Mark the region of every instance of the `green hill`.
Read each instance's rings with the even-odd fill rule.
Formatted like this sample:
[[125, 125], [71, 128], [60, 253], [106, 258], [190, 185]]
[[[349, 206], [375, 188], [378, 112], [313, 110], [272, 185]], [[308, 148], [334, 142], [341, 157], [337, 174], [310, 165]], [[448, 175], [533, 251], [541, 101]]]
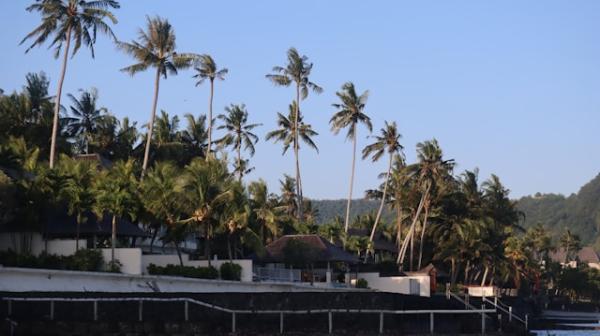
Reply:
[[[566, 228], [579, 235], [585, 244], [597, 244], [600, 248], [600, 239], [598, 239], [600, 228], [600, 174], [580, 189], [578, 193], [566, 197], [558, 194], [542, 194], [538, 193], [532, 196], [523, 197], [517, 201], [517, 206], [526, 215], [522, 225], [526, 228], [530, 227], [540, 222], [558, 237]], [[346, 206], [346, 200], [340, 199], [338, 200], [312, 200], [314, 207], [319, 211], [318, 220], [319, 224], [330, 222], [336, 215], [344, 217]], [[364, 214], [377, 211], [378, 201], [362, 199], [352, 200], [351, 211], [351, 218]], [[386, 208], [384, 215], [384, 220], [392, 220], [393, 216]]]
[[594, 243], [598, 242], [598, 233], [600, 229], [600, 174], [583, 186], [578, 193], [566, 197], [562, 195], [550, 194], [538, 194], [521, 198], [518, 202], [518, 208], [525, 213], [524, 227], [529, 227], [537, 223], [541, 223], [552, 231], [558, 235], [568, 228], [573, 232], [579, 235], [584, 243]]

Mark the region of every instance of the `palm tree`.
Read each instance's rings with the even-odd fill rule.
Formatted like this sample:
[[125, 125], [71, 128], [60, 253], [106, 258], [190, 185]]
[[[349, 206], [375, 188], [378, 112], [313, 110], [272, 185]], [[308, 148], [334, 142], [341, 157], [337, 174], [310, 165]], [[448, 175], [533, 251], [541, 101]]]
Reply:
[[[182, 185], [179, 171], [172, 163], [166, 162], [157, 162], [154, 166], [148, 173], [141, 185], [141, 190], [144, 196], [143, 199], [144, 206], [148, 212], [150, 212], [155, 219], [166, 224], [168, 230], [177, 230], [182, 212], [182, 203], [183, 199], [182, 190]], [[178, 240], [174, 242], [180, 262], [183, 267], [183, 262]]]
[[[287, 117], [280, 113], [278, 113], [278, 124], [279, 128], [266, 134], [266, 140], [274, 140], [274, 142], [282, 142], [283, 146], [283, 153], [284, 155], [292, 144], [294, 148], [298, 147], [296, 143], [297, 139], [296, 134], [298, 135], [298, 139], [300, 139], [310, 147], [314, 149], [318, 152], [318, 149], [311, 137], [318, 135], [318, 133], [312, 129], [312, 125], [303, 123], [302, 113], [298, 110], [300, 114], [296, 119], [296, 103], [292, 102], [289, 106], [289, 111]], [[298, 121], [298, 131], [296, 131], [294, 119]]]
[[264, 180], [260, 179], [261, 180], [250, 183], [248, 187], [252, 208], [258, 222], [259, 226], [258, 232], [262, 242], [265, 246], [268, 240], [267, 235], [275, 239], [279, 234], [278, 222], [280, 219], [280, 214], [284, 207], [279, 205], [276, 199], [269, 194], [267, 185]]
[[579, 236], [573, 233], [568, 229], [566, 229], [564, 234], [560, 238], [559, 242], [565, 253], [565, 258], [564, 263], [566, 264], [572, 260], [576, 258], [572, 257], [577, 254], [581, 248], [581, 241]]
[[350, 208], [352, 197], [354, 176], [355, 172], [356, 147], [357, 139], [357, 125], [360, 123], [364, 124], [371, 133], [372, 125], [369, 117], [364, 112], [365, 106], [369, 92], [365, 90], [360, 96], [356, 92], [353, 82], [347, 82], [342, 87], [342, 91], [336, 93], [341, 102], [331, 105], [338, 110], [333, 116], [330, 121], [332, 131], [337, 135], [341, 129], [348, 128], [347, 137], [345, 138], [353, 140], [353, 153], [351, 171], [349, 194], [347, 203], [344, 230], [346, 234], [348, 231], [350, 215]]
[[388, 184], [389, 184], [394, 155], [400, 154], [403, 148], [399, 141], [401, 136], [398, 132], [395, 121], [390, 124], [386, 120], [385, 127], [381, 129], [381, 135], [375, 137], [376, 141], [363, 149], [363, 160], [370, 155], [372, 155], [372, 161], [377, 162], [386, 151], [389, 155], [389, 160], [387, 172], [385, 178], [384, 186], [380, 204], [370, 236], [370, 241], [373, 241], [377, 226], [381, 217], [384, 205], [387, 199]]
[[224, 129], [228, 133], [217, 142], [224, 146], [232, 146], [237, 153], [237, 158], [236, 165], [238, 172], [238, 181], [241, 182], [245, 171], [244, 167], [247, 166], [242, 162], [241, 151], [243, 146], [245, 150], [249, 151], [251, 156], [255, 154], [255, 149], [254, 145], [258, 142], [258, 136], [251, 132], [255, 128], [263, 124], [248, 124], [248, 113], [244, 104], [238, 105], [231, 104], [230, 106], [225, 108], [226, 114], [220, 114], [217, 118], [223, 121], [223, 125], [219, 126], [218, 129]]
[[[296, 87], [296, 108], [294, 124], [296, 132], [293, 137], [298, 138], [300, 109], [300, 100], [307, 99], [310, 89], [319, 95], [323, 90], [320, 86], [310, 81], [309, 77], [312, 70], [313, 64], [308, 62], [308, 57], [304, 55], [301, 56], [295, 48], [290, 48], [287, 53], [288, 62], [285, 67], [277, 66], [272, 68], [273, 74], [267, 74], [266, 77], [278, 86], [289, 86], [294, 83]], [[298, 220], [302, 220], [302, 186], [300, 174], [300, 167], [298, 153], [299, 149], [298, 147], [299, 143], [296, 139], [295, 144], [294, 151], [296, 159], [296, 192], [298, 207]]]
[[[224, 206], [231, 198], [231, 179], [225, 163], [215, 158], [211, 158], [207, 160], [196, 158], [191, 161], [184, 169], [184, 176], [183, 189], [185, 197], [184, 210], [189, 217], [181, 222], [186, 223], [190, 223], [195, 226], [199, 231], [198, 237], [205, 236], [205, 256], [210, 264], [210, 239], [212, 235], [212, 229], [218, 222], [218, 214], [222, 211]], [[204, 229], [204, 234], [201, 233], [202, 229]]]
[[26, 8], [30, 12], [36, 11], [42, 14], [42, 23], [27, 35], [21, 42], [22, 45], [27, 39], [34, 39], [33, 43], [27, 48], [26, 52], [37, 46], [42, 45], [50, 36], [54, 35], [49, 47], [55, 47], [55, 58], [59, 57], [64, 46], [62, 69], [59, 80], [55, 100], [49, 163], [50, 169], [54, 168], [56, 142], [59, 124], [59, 113], [61, 106], [61, 97], [68, 57], [72, 41], [74, 43], [72, 57], [76, 54], [82, 44], [90, 49], [92, 58], [94, 58], [94, 47], [98, 31], [116, 40], [111, 28], [104, 20], [107, 19], [114, 24], [118, 23], [115, 17], [109, 10], [121, 7], [116, 0], [97, 0], [93, 1], [79, 0], [40, 0]]
[[59, 164], [60, 170], [63, 181], [60, 187], [60, 194], [59, 198], [66, 203], [69, 215], [76, 217], [76, 250], [79, 250], [80, 226], [88, 220], [85, 215], [88, 211], [92, 210], [92, 206], [94, 201], [94, 195], [92, 192], [92, 183], [93, 179], [97, 173], [89, 161], [84, 161], [72, 159], [65, 155], [61, 155]]
[[150, 147], [156, 112], [159, 91], [160, 77], [166, 79], [168, 74], [175, 75], [182, 69], [190, 67], [195, 55], [187, 53], [184, 54], [176, 52], [176, 37], [173, 29], [168, 20], [158, 17], [151, 18], [147, 16], [147, 26], [146, 31], [140, 29], [138, 33], [138, 41], [132, 41], [131, 43], [121, 42], [117, 42], [117, 46], [126, 53], [131, 56], [139, 62], [120, 70], [133, 75], [152, 67], [156, 68], [153, 102], [146, 140], [144, 156], [142, 167], [142, 178], [148, 165]]
[[205, 148], [207, 140], [206, 119], [206, 115], [199, 115], [197, 119], [192, 114], [187, 114], [184, 116], [187, 121], [187, 125], [186, 129], [182, 133], [182, 139], [184, 143], [200, 154], [206, 156]]
[[198, 79], [196, 86], [201, 85], [204, 81], [208, 79], [210, 83], [209, 109], [208, 120], [208, 141], [207, 158], [211, 153], [212, 140], [213, 106], [214, 84], [215, 79], [224, 80], [224, 76], [228, 73], [228, 68], [218, 69], [216, 63], [210, 55], [205, 54], [199, 56], [197, 60], [194, 68], [197, 73], [192, 77]]
[[97, 89], [93, 88], [88, 91], [80, 90], [81, 94], [79, 99], [71, 94], [66, 95], [71, 99], [73, 105], [70, 108], [72, 116], [68, 125], [69, 133], [72, 136], [79, 138], [79, 144], [87, 155], [89, 152], [89, 144], [93, 141], [92, 137], [96, 131], [98, 124], [104, 116], [103, 113], [107, 113], [107, 109], [103, 107], [99, 108], [97, 106], [98, 93]]
[[94, 211], [98, 218], [102, 219], [105, 213], [112, 215], [111, 255], [111, 263], [114, 264], [115, 256], [115, 249], [117, 242], [116, 238], [117, 226], [117, 218], [123, 218], [124, 216], [135, 217], [135, 210], [138, 205], [138, 201], [136, 193], [137, 187], [134, 172], [134, 160], [123, 161], [118, 162], [108, 171], [101, 173], [94, 186], [94, 193], [96, 197]]

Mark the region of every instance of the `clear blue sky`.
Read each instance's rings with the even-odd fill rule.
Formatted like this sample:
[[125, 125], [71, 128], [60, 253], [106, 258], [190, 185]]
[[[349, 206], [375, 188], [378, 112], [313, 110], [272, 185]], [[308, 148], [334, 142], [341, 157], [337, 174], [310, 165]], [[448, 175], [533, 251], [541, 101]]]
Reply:
[[[320, 149], [319, 155], [307, 149], [300, 151], [305, 195], [314, 198], [346, 198], [352, 145], [330, 132], [328, 122], [334, 110], [335, 93], [345, 81], [353, 81], [359, 90], [370, 89], [371, 95], [366, 110], [378, 131], [386, 120], [398, 121], [408, 161], [415, 160], [415, 143], [436, 137], [449, 157], [458, 161], [457, 172], [479, 166], [482, 180], [492, 173], [499, 175], [516, 197], [537, 192], [571, 193], [600, 172], [600, 1], [377, 1], [204, 1], [124, 0], [116, 13], [120, 22], [113, 28], [119, 39], [130, 41], [145, 22], [145, 15], [160, 15], [169, 19], [176, 30], [179, 52], [211, 53], [219, 65], [231, 69], [226, 81], [216, 85], [215, 111], [220, 112], [229, 103], [246, 103], [253, 121], [263, 123], [256, 155], [251, 162], [257, 168], [247, 179], [265, 178], [274, 192], [283, 173], [293, 174], [293, 158], [290, 153], [282, 158], [280, 146], [265, 142], [263, 135], [275, 127], [276, 111], [286, 111], [294, 90], [274, 87], [263, 77], [273, 66], [285, 63], [285, 51], [293, 45], [314, 62], [312, 80], [325, 88], [324, 94], [310, 96], [303, 104], [304, 117], [320, 134], [316, 139]], [[84, 49], [70, 62], [64, 92], [95, 86], [100, 90], [100, 103], [119, 117], [127, 116], [142, 123], [147, 122], [151, 106], [152, 76], [150, 72], [132, 77], [117, 71], [133, 61], [100, 36], [95, 60]], [[38, 14], [25, 12], [25, 8], [31, 1], [10, 0], [0, 4], [0, 43], [3, 47], [0, 65], [0, 87], [9, 92], [22, 87], [26, 73], [44, 70], [54, 81], [58, 76], [60, 64], [45, 47], [36, 48], [27, 55], [18, 43], [39, 21]], [[203, 113], [207, 111], [207, 87], [195, 87], [189, 70], [162, 82], [159, 107], [172, 114]], [[367, 161], [358, 163], [354, 197], [362, 197], [364, 190], [377, 185], [376, 176], [386, 165], [383, 160], [375, 165]], [[358, 141], [361, 148], [369, 142], [361, 128]]]

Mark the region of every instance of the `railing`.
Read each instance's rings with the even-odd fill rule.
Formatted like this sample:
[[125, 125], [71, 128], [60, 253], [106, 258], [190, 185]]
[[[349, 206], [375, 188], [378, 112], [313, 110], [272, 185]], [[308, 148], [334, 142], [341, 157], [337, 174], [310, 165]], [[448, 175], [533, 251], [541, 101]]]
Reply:
[[253, 270], [255, 274], [260, 281], [270, 281], [293, 282], [301, 282], [301, 271], [299, 270], [280, 268], [272, 268], [258, 267], [254, 267]]
[[499, 310], [507, 315], [510, 323], [514, 319], [523, 324], [524, 325], [526, 330], [528, 329], [528, 315], [526, 314], [524, 318], [521, 318], [517, 315], [512, 312], [512, 307], [505, 304], [501, 302], [498, 298], [494, 298], [494, 302], [485, 297], [483, 297], [483, 302], [486, 302], [492, 305], [498, 310]]
[[114, 302], [133, 301], [138, 301], [138, 320], [143, 322], [143, 302], [151, 301], [158, 302], [184, 302], [185, 306], [184, 313], [184, 317], [185, 321], [189, 321], [189, 303], [194, 304], [222, 312], [231, 314], [231, 330], [233, 334], [237, 331], [236, 318], [237, 314], [268, 314], [279, 315], [280, 334], [284, 332], [284, 314], [328, 314], [328, 332], [330, 335], [333, 331], [333, 314], [355, 313], [362, 314], [379, 314], [379, 333], [383, 333], [384, 329], [384, 315], [418, 314], [429, 315], [429, 319], [430, 333], [434, 333], [435, 314], [481, 314], [481, 332], [485, 335], [486, 325], [485, 316], [489, 313], [495, 313], [496, 309], [486, 309], [483, 306], [481, 309], [459, 310], [446, 309], [434, 310], [391, 310], [369, 309], [312, 309], [290, 310], [241, 310], [228, 308], [185, 297], [169, 298], [136, 297], [118, 298], [76, 298], [54, 297], [10, 297], [2, 297], [1, 299], [7, 302], [9, 319], [12, 314], [12, 302], [26, 301], [33, 302], [50, 302], [50, 320], [55, 320], [54, 306], [54, 302], [89, 302], [93, 303], [93, 307], [94, 321], [98, 321], [98, 302], [105, 302], [110, 301]]

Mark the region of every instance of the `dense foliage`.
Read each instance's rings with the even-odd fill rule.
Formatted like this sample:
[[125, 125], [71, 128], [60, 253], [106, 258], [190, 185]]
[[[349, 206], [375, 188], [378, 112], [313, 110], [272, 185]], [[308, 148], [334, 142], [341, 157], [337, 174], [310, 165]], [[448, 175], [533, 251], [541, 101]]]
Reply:
[[147, 268], [148, 273], [152, 275], [157, 275], [180, 276], [192, 278], [207, 279], [218, 279], [219, 273], [217, 269], [211, 266], [207, 267], [198, 267], [188, 266], [174, 265], [170, 264], [166, 266], [158, 266], [151, 263]]
[[101, 252], [98, 250], [78, 250], [74, 255], [64, 256], [43, 253], [38, 256], [27, 254], [20, 254], [8, 249], [8, 251], [0, 251], [0, 264], [6, 267], [23, 267], [49, 269], [69, 270], [88, 271], [100, 271], [106, 268], [104, 262]]
[[550, 194], [537, 194], [519, 199], [518, 204], [518, 208], [525, 213], [524, 227], [531, 227], [538, 223], [542, 223], [551, 231], [557, 233], [561, 232], [566, 228], [582, 237], [584, 243], [590, 244], [594, 244], [596, 248], [600, 247], [600, 242], [598, 239], [598, 233], [600, 230], [600, 175], [598, 175], [580, 189], [578, 193], [566, 197], [562, 195]]

